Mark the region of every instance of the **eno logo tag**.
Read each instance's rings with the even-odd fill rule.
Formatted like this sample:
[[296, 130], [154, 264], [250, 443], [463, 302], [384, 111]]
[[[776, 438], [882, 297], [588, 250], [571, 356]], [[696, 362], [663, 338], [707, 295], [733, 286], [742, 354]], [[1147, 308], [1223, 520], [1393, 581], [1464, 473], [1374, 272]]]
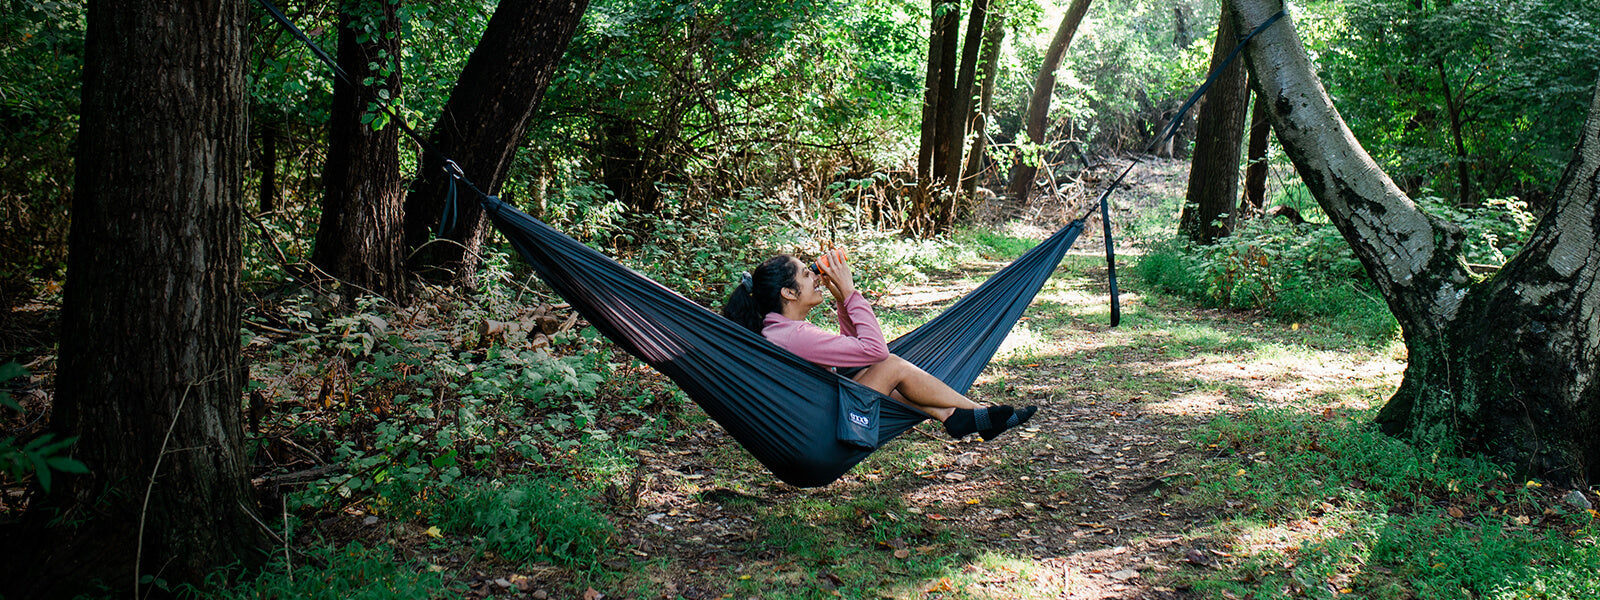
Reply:
[[859, 426], [866, 427], [870, 425], [870, 421], [867, 417], [851, 412], [849, 415], [850, 420]]

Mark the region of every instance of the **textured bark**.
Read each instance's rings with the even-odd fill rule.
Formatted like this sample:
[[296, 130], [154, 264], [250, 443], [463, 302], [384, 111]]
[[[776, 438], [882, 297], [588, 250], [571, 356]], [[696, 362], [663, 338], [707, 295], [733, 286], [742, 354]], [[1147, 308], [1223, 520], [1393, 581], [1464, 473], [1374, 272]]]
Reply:
[[953, 144], [952, 124], [964, 110], [956, 97], [957, 69], [959, 65], [959, 32], [961, 20], [960, 0], [946, 0], [943, 4], [945, 8], [936, 21], [943, 30], [943, 34], [940, 38], [939, 59], [939, 74], [936, 87], [938, 98], [935, 113], [936, 128], [933, 163], [933, 180], [947, 187], [950, 179], [955, 176], [949, 171], [951, 154], [959, 150], [960, 145]]
[[[1047, 119], [1056, 81], [1056, 71], [1078, 27], [1090, 6], [1091, 0], [1072, 0], [1046, 52], [1034, 81], [1026, 118], [1026, 130], [1029, 142], [1036, 145], [1044, 143]], [[1008, 194], [1019, 200], [1026, 200], [1032, 190], [1037, 173], [1036, 158], [1019, 157], [1014, 167]]]
[[[588, 0], [502, 0], [490, 20], [483, 37], [469, 58], [430, 136], [430, 145], [439, 153], [423, 152], [416, 178], [405, 201], [405, 240], [413, 248], [427, 243], [443, 209], [450, 177], [443, 170], [444, 156], [454, 160], [481, 191], [496, 195], [504, 182], [517, 147], [588, 4]], [[414, 255], [413, 269], [442, 268], [455, 273], [455, 282], [468, 285], [474, 281], [477, 255], [486, 235], [487, 219], [470, 191], [462, 189], [456, 230], [447, 237], [460, 244], [432, 244]]]
[[1257, 92], [1250, 118], [1251, 122], [1247, 152], [1244, 192], [1239, 211], [1243, 214], [1260, 215], [1265, 208], [1264, 204], [1265, 186], [1268, 173], [1267, 152], [1271, 126], [1266, 115], [1270, 109], [1265, 96]]
[[[381, 94], [398, 99], [400, 83], [398, 58], [400, 54], [399, 25], [395, 5], [386, 0], [346, 0], [341, 4], [338, 61], [352, 82], [336, 78], [329, 130], [329, 148], [323, 176], [325, 194], [321, 223], [316, 236], [312, 260], [324, 272], [359, 289], [403, 304], [406, 300], [402, 191], [398, 154], [399, 126], [393, 122], [376, 131], [365, 120], [371, 121], [374, 113], [367, 107], [388, 102]], [[377, 33], [361, 40], [361, 32], [374, 25]], [[355, 292], [345, 299], [354, 300]]]
[[[1410, 360], [1401, 386], [1376, 418], [1384, 430], [1416, 442], [1482, 452], [1524, 476], [1546, 476], [1560, 483], [1582, 483], [1600, 474], [1600, 388], [1595, 379], [1600, 355], [1600, 236], [1600, 89], [1596, 93], [1577, 151], [1536, 231], [1524, 250], [1489, 280], [1472, 286], [1462, 260], [1459, 228], [1427, 217], [1382, 173], [1350, 135], [1321, 88], [1291, 24], [1287, 19], [1266, 31], [1246, 50], [1256, 91], [1270, 99], [1272, 124], [1278, 139], [1326, 213], [1355, 251], [1403, 328]], [[1253, 27], [1281, 8], [1279, 0], [1228, 0], [1230, 14], [1239, 28]]]
[[988, 117], [992, 109], [992, 100], [998, 68], [999, 54], [1005, 31], [1003, 14], [998, 13], [991, 16], [984, 36], [982, 56], [979, 63], [980, 67], [983, 71], [983, 82], [981, 87], [979, 108], [973, 119], [973, 139], [962, 180], [962, 191], [968, 197], [972, 197], [976, 192], [977, 182], [986, 161], [986, 128]]
[[932, 0], [928, 60], [925, 82], [925, 99], [922, 123], [922, 144], [919, 154], [919, 179], [929, 186], [937, 185], [948, 173], [947, 157], [951, 150], [949, 134], [951, 115], [956, 103], [954, 95], [957, 61], [959, 14], [959, 2], [952, 0]]
[[0, 578], [10, 598], [66, 597], [99, 581], [123, 593], [134, 592], [139, 574], [198, 584], [215, 569], [233, 563], [259, 563], [259, 531], [242, 448], [239, 285], [242, 178], [248, 144], [246, 118], [247, 5], [241, 0], [195, 0], [155, 3], [102, 1], [89, 4], [80, 141], [77, 151], [68, 276], [61, 319], [60, 353], [51, 430], [62, 436], [81, 436], [70, 452], [91, 469], [85, 476], [57, 477], [53, 490], [30, 506], [29, 522], [39, 530], [5, 537], [18, 555], [0, 563], [13, 572]]
[[[1236, 219], [1235, 202], [1238, 192], [1239, 158], [1249, 97], [1244, 66], [1236, 60], [1221, 71], [1207, 93], [1199, 112], [1195, 146], [1188, 180], [1186, 201], [1180, 216], [1179, 231], [1191, 241], [1208, 245], [1230, 234]], [[1215, 72], [1236, 45], [1238, 37], [1232, 22], [1224, 13], [1220, 19], [1208, 72]]]

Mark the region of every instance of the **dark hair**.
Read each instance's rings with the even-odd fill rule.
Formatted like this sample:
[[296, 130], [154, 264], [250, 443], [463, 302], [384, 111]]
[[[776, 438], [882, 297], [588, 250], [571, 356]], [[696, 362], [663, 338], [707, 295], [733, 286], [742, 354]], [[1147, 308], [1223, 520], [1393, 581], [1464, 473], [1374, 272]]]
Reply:
[[765, 315], [772, 312], [781, 312], [783, 301], [781, 289], [797, 289], [795, 277], [798, 271], [795, 259], [786, 253], [768, 259], [756, 267], [735, 286], [724, 306], [723, 313], [730, 320], [759, 334], [762, 330]]

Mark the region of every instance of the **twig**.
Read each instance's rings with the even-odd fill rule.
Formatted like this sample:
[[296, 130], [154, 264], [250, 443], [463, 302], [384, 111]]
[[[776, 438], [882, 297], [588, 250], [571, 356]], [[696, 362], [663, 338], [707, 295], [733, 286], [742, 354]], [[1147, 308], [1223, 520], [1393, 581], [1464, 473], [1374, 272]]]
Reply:
[[176, 427], [177, 422], [187, 398], [195, 383], [191, 383], [186, 386], [174, 413], [152, 469], [142, 503], [139, 518], [138, 533], [135, 540], [136, 546], [135, 562], [133, 571], [134, 583], [133, 589], [135, 600], [139, 597], [138, 592], [140, 581], [140, 566], [142, 558], [142, 541], [145, 528], [149, 500], [152, 493], [154, 484], [172, 434]]

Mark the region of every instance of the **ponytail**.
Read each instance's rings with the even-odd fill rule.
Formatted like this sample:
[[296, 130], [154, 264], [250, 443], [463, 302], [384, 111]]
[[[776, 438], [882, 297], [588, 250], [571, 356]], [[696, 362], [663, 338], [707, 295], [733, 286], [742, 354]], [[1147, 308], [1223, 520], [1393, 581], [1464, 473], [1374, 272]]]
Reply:
[[798, 271], [792, 256], [784, 254], [770, 258], [742, 276], [740, 282], [733, 288], [724, 307], [723, 315], [738, 324], [758, 334], [763, 330], [765, 314], [782, 311], [781, 289], [796, 289], [795, 275]]

